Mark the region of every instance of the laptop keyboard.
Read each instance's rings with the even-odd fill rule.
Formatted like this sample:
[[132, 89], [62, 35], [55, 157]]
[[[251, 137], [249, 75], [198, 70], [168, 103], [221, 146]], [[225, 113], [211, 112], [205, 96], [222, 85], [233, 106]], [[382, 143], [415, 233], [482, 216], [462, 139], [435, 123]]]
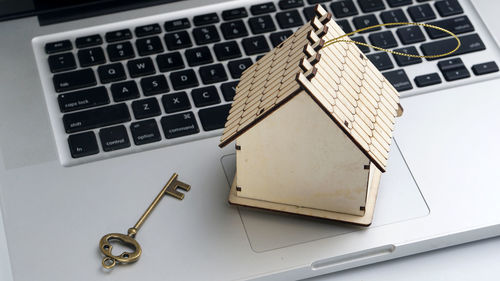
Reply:
[[[360, 46], [360, 48], [397, 90], [403, 92], [418, 87], [426, 87], [444, 83], [441, 78], [449, 82], [499, 71], [495, 61], [481, 61], [469, 68], [456, 56], [486, 50], [485, 45], [458, 1], [454, 0], [431, 1], [413, 0], [345, 0], [337, 1], [315, 0], [283, 0], [239, 7], [222, 11], [139, 26], [134, 26], [46, 43], [45, 50], [48, 67], [52, 73], [52, 81], [66, 137], [66, 145], [73, 160], [118, 151], [136, 151], [134, 147], [147, 147], [154, 143], [168, 146], [173, 139], [189, 141], [201, 138], [220, 134], [225, 122], [238, 80], [244, 70], [314, 16], [314, 4], [320, 4], [334, 15], [335, 19], [345, 32], [377, 24], [391, 22], [424, 22], [446, 28], [460, 36], [462, 47], [449, 58], [441, 58], [437, 61], [397, 56]], [[457, 41], [442, 32], [416, 26], [380, 28], [354, 35], [351, 39], [410, 54], [429, 55], [453, 49]], [[435, 64], [438, 71], [414, 77], [407, 76], [405, 68], [419, 64]]]

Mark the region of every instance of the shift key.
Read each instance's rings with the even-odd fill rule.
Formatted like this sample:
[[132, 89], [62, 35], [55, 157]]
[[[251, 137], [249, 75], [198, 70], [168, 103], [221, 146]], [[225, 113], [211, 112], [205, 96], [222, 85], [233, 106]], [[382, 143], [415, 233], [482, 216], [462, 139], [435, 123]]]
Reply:
[[102, 127], [116, 124], [129, 121], [131, 120], [130, 114], [126, 104], [122, 103], [123, 104], [118, 104], [79, 112], [67, 114], [63, 116], [63, 122], [67, 133], [71, 133]]
[[79, 89], [81, 88], [93, 86], [97, 84], [94, 72], [91, 68], [86, 69], [59, 74], [53, 75], [53, 81], [56, 92], [62, 92]]

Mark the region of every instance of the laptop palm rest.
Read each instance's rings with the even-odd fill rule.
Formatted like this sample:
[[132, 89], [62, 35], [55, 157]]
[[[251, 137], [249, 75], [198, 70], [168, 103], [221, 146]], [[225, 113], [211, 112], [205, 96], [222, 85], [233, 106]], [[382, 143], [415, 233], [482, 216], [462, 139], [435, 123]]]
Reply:
[[[342, 235], [358, 231], [363, 231], [367, 228], [362, 227], [283, 214], [260, 210], [244, 208], [239, 208], [239, 212], [247, 234], [252, 249], [257, 252], [262, 252], [308, 242], [320, 239]], [[396, 142], [393, 143], [387, 171], [382, 177], [378, 195], [373, 223], [369, 228], [372, 228], [397, 222], [404, 221], [429, 215], [429, 209], [401, 154]], [[221, 161], [228, 183], [228, 190], [232, 182], [235, 172], [235, 154], [222, 156]]]

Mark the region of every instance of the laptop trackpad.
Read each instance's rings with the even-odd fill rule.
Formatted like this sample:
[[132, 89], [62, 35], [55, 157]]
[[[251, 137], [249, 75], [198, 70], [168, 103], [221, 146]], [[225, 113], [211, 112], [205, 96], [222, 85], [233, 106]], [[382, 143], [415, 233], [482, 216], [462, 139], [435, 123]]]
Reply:
[[[357, 231], [361, 231], [366, 228], [331, 222], [260, 210], [241, 207], [239, 211], [252, 249], [257, 252], [261, 252], [289, 246], [297, 244]], [[377, 200], [373, 222], [370, 228], [411, 219], [425, 216], [429, 214], [429, 209], [405, 162], [396, 142], [392, 146], [387, 172], [383, 174]], [[221, 160], [228, 182], [228, 189], [232, 182], [235, 172], [235, 154], [224, 155]]]

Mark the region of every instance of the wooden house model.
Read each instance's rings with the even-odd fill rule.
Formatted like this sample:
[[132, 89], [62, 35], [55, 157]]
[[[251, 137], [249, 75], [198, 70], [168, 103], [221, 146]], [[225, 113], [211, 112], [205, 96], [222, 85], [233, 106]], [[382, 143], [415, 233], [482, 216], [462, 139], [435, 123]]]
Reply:
[[395, 119], [401, 111], [398, 92], [354, 44], [341, 42], [322, 48], [327, 41], [345, 34], [327, 12], [319, 4], [316, 8], [316, 16], [287, 39], [245, 71], [236, 89], [236, 93], [220, 143], [222, 147], [236, 140], [236, 175], [230, 191], [229, 201], [233, 204], [342, 221], [363, 225], [371, 224], [381, 174], [386, 168]]

